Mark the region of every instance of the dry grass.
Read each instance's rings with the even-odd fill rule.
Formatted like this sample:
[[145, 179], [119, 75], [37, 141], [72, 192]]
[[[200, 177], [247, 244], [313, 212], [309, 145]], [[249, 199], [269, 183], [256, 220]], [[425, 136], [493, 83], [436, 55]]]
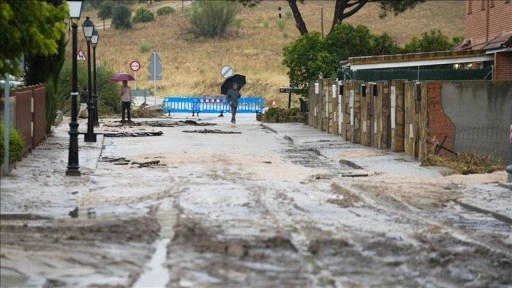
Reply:
[[430, 155], [423, 161], [422, 165], [427, 166], [439, 166], [451, 168], [458, 173], [463, 175], [472, 174], [478, 174], [491, 173], [497, 171], [504, 171], [506, 166], [499, 158], [487, 155], [481, 155], [462, 153], [453, 155], [452, 157], [443, 157], [436, 155]]
[[[158, 97], [185, 95], [220, 95], [220, 85], [223, 80], [219, 70], [226, 65], [232, 66], [234, 72], [246, 75], [248, 82], [241, 92], [248, 96], [263, 96], [267, 101], [276, 100], [277, 106], [286, 107], [288, 99], [287, 94], [279, 94], [279, 87], [288, 85], [287, 69], [281, 65], [283, 47], [299, 37], [293, 18], [287, 18], [289, 9], [286, 1], [264, 1], [256, 8], [242, 8], [238, 17], [241, 21], [240, 30], [233, 28], [225, 38], [213, 40], [192, 40], [182, 32], [187, 22], [181, 9], [182, 0], [163, 2], [175, 7], [177, 13], [157, 18], [155, 22], [137, 24], [130, 30], [100, 29], [100, 42], [97, 48], [97, 61], [112, 68], [115, 72], [130, 72], [129, 63], [137, 59], [143, 67], [136, 75], [138, 89], [145, 88], [154, 91], [154, 83], [148, 80], [148, 66], [151, 52], [139, 53], [139, 45], [144, 41], [150, 43], [152, 51], [158, 52], [163, 68], [162, 74], [163, 80], [157, 82], [157, 93]], [[365, 24], [374, 34], [389, 33], [401, 46], [415, 36], [420, 37], [421, 33], [437, 28], [450, 37], [463, 35], [464, 19], [464, 1], [428, 1], [416, 8], [396, 17], [392, 15], [382, 20], [377, 17], [378, 9], [374, 4], [370, 4], [357, 14], [346, 21], [352, 25]], [[324, 34], [328, 34], [331, 24], [334, 1], [307, 1], [299, 6], [310, 31], [322, 31], [322, 13], [323, 19]], [[88, 15], [100, 28], [102, 21], [96, 17], [96, 10], [83, 13], [84, 17]], [[284, 29], [278, 26], [278, 7], [282, 7], [281, 13], [285, 24]], [[85, 40], [79, 34], [79, 48], [86, 52]], [[133, 10], [141, 6], [134, 5]]]

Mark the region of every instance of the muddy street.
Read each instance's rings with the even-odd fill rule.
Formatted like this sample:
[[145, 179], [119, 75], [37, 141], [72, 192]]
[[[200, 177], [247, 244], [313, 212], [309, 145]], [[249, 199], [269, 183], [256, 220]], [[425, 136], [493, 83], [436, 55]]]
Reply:
[[[104, 133], [95, 146], [81, 147], [82, 176], [76, 179], [63, 176], [66, 162], [66, 147], [65, 128], [59, 127], [41, 148], [44, 152], [36, 150], [14, 170], [11, 176], [2, 178], [2, 212], [0, 237], [1, 287], [462, 287], [512, 287], [512, 222], [511, 218], [512, 195], [509, 189], [497, 184], [507, 177], [505, 171], [482, 175], [444, 175], [442, 168], [426, 167], [402, 155], [353, 144], [298, 123], [264, 124], [243, 117], [236, 126], [221, 118], [204, 116], [199, 126], [164, 119], [158, 124], [142, 121], [133, 127], [121, 126], [114, 121], [104, 120], [97, 133]], [[490, 196], [500, 198], [501, 207], [493, 207], [494, 214], [470, 208]]]

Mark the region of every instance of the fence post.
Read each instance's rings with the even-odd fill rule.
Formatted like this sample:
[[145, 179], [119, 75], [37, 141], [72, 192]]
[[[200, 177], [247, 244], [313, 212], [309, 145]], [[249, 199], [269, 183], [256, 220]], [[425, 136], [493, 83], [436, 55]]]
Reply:
[[506, 169], [508, 177], [507, 176], [507, 181], [508, 183], [512, 183], [512, 108], [511, 111], [511, 118], [509, 132], [509, 164]]

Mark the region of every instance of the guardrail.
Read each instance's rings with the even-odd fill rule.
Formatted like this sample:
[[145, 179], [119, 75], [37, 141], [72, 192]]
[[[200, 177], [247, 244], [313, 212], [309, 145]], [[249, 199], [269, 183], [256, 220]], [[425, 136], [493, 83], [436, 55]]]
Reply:
[[[192, 116], [199, 115], [199, 113], [220, 113], [221, 115], [225, 112], [230, 112], [230, 108], [229, 104], [224, 97], [188, 97], [185, 96], [181, 97], [165, 97], [163, 101], [163, 112], [168, 114], [175, 113], [192, 113]], [[262, 97], [243, 97], [238, 99], [238, 106], [237, 113], [254, 113], [263, 112], [264, 101]]]

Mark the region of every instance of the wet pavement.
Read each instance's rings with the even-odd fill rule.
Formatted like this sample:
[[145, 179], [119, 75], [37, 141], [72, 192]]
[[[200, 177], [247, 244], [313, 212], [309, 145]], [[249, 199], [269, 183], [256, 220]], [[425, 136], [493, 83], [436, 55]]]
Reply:
[[[341, 138], [299, 123], [260, 123], [251, 115], [239, 114], [236, 125], [228, 123], [229, 119], [207, 114], [195, 118], [177, 114], [159, 119], [138, 119], [131, 125], [121, 125], [116, 119], [101, 119], [96, 143], [79, 142], [80, 177], [65, 176], [69, 140], [67, 120], [57, 127], [48, 139], [19, 163], [10, 175], [1, 178], [1, 287], [56, 287], [348, 287], [399, 287], [421, 286], [440, 287], [481, 286], [509, 287], [512, 283], [512, 199], [504, 171], [486, 175], [450, 175], [441, 167], [424, 167], [406, 155], [345, 142]], [[85, 123], [82, 119], [79, 128], [84, 133]]]

